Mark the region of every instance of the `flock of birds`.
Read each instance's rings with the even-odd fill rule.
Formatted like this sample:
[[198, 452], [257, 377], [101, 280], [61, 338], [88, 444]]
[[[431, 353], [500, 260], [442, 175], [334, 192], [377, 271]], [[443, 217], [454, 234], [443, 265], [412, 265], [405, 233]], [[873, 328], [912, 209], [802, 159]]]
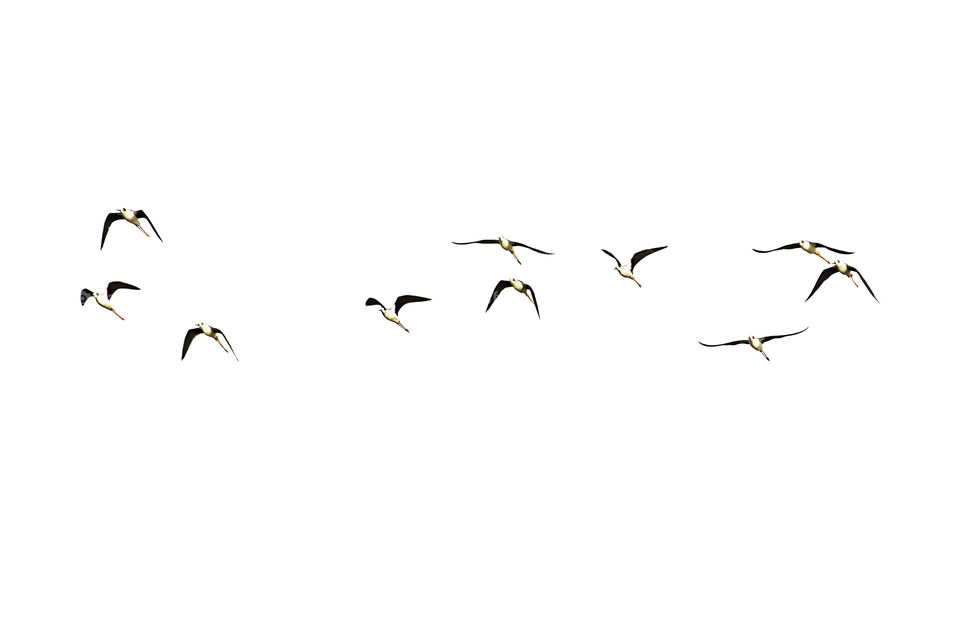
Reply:
[[[854, 285], [859, 287], [853, 275], [858, 275], [871, 296], [879, 302], [869, 285], [858, 269], [837, 259], [831, 262], [819, 252], [821, 248], [837, 254], [849, 255], [854, 252], [835, 249], [821, 243], [804, 240], [768, 250], [753, 249], [758, 253], [764, 254], [784, 250], [799, 249], [819, 257], [830, 264], [820, 275], [805, 302], [811, 298], [827, 279], [837, 273], [847, 276]], [[106, 216], [101, 239], [101, 251], [112, 223], [122, 219], [138, 228], [149, 238], [149, 234], [140, 221], [145, 220], [162, 243], [162, 239], [145, 211], [121, 209]], [[181, 360], [185, 357], [194, 339], [202, 334], [216, 341], [223, 350], [238, 359], [227, 337], [221, 330], [201, 322], [186, 332], [181, 353]], [[409, 333], [409, 329], [402, 324], [399, 318], [400, 309], [409, 303], [430, 301], [430, 298], [414, 295], [402, 295], [396, 298], [392, 307], [388, 307], [373, 297], [367, 298], [366, 306], [378, 306], [383, 317]], [[139, 290], [139, 287], [120, 281], [113, 281], [108, 284], [105, 292], [95, 292], [85, 288], [81, 291], [81, 306], [91, 297], [102, 307], [110, 311], [120, 319], [124, 319], [113, 307], [112, 300], [113, 294], [122, 289]], [[496, 282], [486, 309], [488, 312], [503, 290], [512, 288], [529, 299], [540, 317], [539, 306], [532, 286], [517, 278]], [[642, 287], [634, 272], [638, 263], [643, 259], [668, 247], [661, 246], [638, 251], [633, 255], [628, 269], [612, 252], [605, 249], [600, 250], [615, 260], [618, 274]], [[516, 248], [523, 248], [545, 256], [554, 254], [501, 236], [496, 239], [487, 239], [465, 242], [452, 242], [456, 245], [484, 244], [497, 245], [511, 254], [518, 264], [523, 265], [516, 253]], [[797, 335], [806, 331], [809, 327], [790, 333], [748, 338], [715, 344], [699, 343], [706, 347], [714, 347], [747, 344], [770, 361], [769, 357], [764, 350], [764, 344], [772, 340]], [[220, 341], [221, 336], [227, 345]]]
[[[821, 248], [838, 254], [849, 255], [854, 252], [835, 249], [821, 243], [802, 240], [773, 249], [767, 250], [753, 249], [758, 253], [768, 253], [799, 248], [828, 262], [830, 266], [822, 271], [812, 290], [804, 302], [808, 301], [827, 279], [835, 273], [840, 273], [848, 277], [855, 286], [859, 287], [853, 275], [857, 274], [873, 298], [879, 302], [869, 285], [857, 269], [838, 260], [831, 262], [820, 253]], [[389, 308], [374, 298], [367, 298], [366, 306], [378, 306], [384, 318], [396, 324], [409, 333], [408, 329], [400, 322], [398, 315], [401, 307], [411, 302], [429, 301], [430, 298], [412, 295], [404, 295], [397, 298], [393, 306]], [[668, 247], [662, 246], [638, 251], [632, 256], [629, 269], [611, 252], [606, 249], [600, 250], [618, 263], [615, 269], [621, 277], [632, 280], [638, 287], [642, 287], [634, 272], [639, 261]], [[501, 280], [496, 284], [486, 308], [487, 312], [503, 290], [511, 287], [528, 298], [533, 303], [539, 319], [540, 314], [536, 296], [532, 287], [518, 278], [512, 278], [508, 280]], [[745, 339], [715, 344], [699, 343], [706, 347], [714, 347], [747, 344], [769, 361], [769, 357], [764, 350], [764, 343], [777, 339], [797, 335], [806, 331], [809, 327], [790, 333], [758, 337], [753, 335]], [[514, 249], [520, 247], [545, 255], [553, 254], [501, 236], [497, 239], [487, 239], [465, 242], [452, 242], [456, 245], [485, 244], [497, 244], [512, 255], [518, 264], [522, 264]]]
[[[133, 210], [123, 208], [107, 215], [103, 226], [100, 249], [102, 250], [109, 230], [113, 223], [122, 219], [133, 225], [149, 237], [150, 235], [142, 225], [141, 220], [145, 220], [153, 230], [158, 239], [162, 242], [160, 235], [146, 213], [142, 210]], [[187, 331], [184, 339], [181, 356], [181, 360], [186, 356], [187, 352], [193, 341], [198, 335], [202, 334], [214, 339], [225, 352], [232, 353], [238, 361], [236, 354], [226, 336], [221, 330], [201, 322]], [[116, 291], [123, 289], [140, 290], [137, 286], [120, 281], [113, 281], [108, 284], [105, 292], [95, 292], [85, 288], [81, 291], [81, 305], [85, 305], [88, 299], [92, 297], [98, 305], [110, 311], [123, 321], [125, 319], [113, 308], [112, 297]], [[220, 342], [221, 337], [226, 342], [227, 346]]]

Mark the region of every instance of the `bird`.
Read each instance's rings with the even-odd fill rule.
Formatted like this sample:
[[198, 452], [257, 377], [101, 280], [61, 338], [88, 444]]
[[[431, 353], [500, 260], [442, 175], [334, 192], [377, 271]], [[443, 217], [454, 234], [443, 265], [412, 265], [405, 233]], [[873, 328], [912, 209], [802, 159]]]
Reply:
[[400, 321], [398, 317], [401, 308], [408, 303], [430, 301], [430, 298], [413, 295], [403, 295], [396, 298], [393, 308], [388, 308], [377, 300], [373, 298], [368, 298], [365, 304], [367, 306], [381, 306], [380, 311], [383, 317], [401, 327], [406, 333], [411, 333]]
[[822, 284], [831, 276], [836, 273], [840, 273], [849, 277], [851, 282], [858, 287], [857, 283], [853, 277], [854, 272], [858, 274], [869, 292], [874, 299], [879, 302], [869, 285], [857, 268], [851, 266], [836, 260], [831, 266], [823, 270], [820, 275], [810, 294], [805, 301], [809, 300]]
[[489, 309], [500, 294], [504, 289], [511, 286], [519, 292], [524, 294], [534, 305], [539, 319], [540, 317], [539, 308], [533, 288], [529, 285], [515, 278], [508, 280], [502, 280], [498, 282], [494, 289], [486, 310], [489, 311]]
[[[203, 334], [215, 340], [218, 344], [225, 352], [232, 352], [237, 362], [239, 360], [226, 335], [220, 330], [204, 323], [198, 323], [195, 328], [192, 328], [187, 331], [184, 340], [182, 350], [181, 360], [184, 359], [191, 344], [198, 335]], [[227, 347], [222, 344], [219, 339], [221, 335], [230, 348], [228, 351]]]
[[108, 214], [105, 220], [102, 233], [101, 246], [101, 251], [102, 249], [109, 229], [113, 222], [123, 219], [132, 224], [142, 231], [147, 236], [151, 235], [142, 227], [140, 220], [142, 218], [148, 222], [159, 240], [162, 242], [162, 239], [145, 212], [141, 210], [133, 210], [122, 208], [115, 212]]
[[86, 301], [91, 297], [102, 307], [112, 312], [123, 321], [124, 319], [114, 308], [110, 300], [113, 294], [118, 290], [123, 289], [140, 290], [139, 287], [119, 281], [113, 281], [108, 284], [106, 293], [98, 292], [94, 292], [86, 288], [82, 289], [81, 294], [81, 305], [85, 305]]
[[517, 256], [515, 252], [515, 247], [521, 247], [526, 248], [538, 253], [546, 255], [553, 255], [553, 253], [540, 250], [520, 242], [512, 241], [501, 236], [497, 239], [488, 239], [466, 242], [452, 242], [456, 245], [483, 244], [499, 244], [505, 250], [511, 253], [518, 263], [522, 264]]
[[642, 250], [634, 254], [631, 260], [630, 270], [623, 266], [615, 255], [606, 249], [602, 249], [603, 252], [613, 258], [617, 263], [616, 269], [622, 277], [633, 280], [639, 287], [641, 286], [634, 276], [633, 271], [639, 261], [651, 254], [666, 248], [665, 246]]
[[770, 362], [770, 359], [763, 349], [763, 344], [768, 341], [776, 339], [800, 334], [807, 330], [809, 327], [800, 331], [786, 334], [761, 337], [751, 336], [747, 339], [718, 344], [708, 344], [699, 342], [702, 346], [709, 347], [727, 346], [729, 345], [748, 344], [754, 349], [758, 351]]
[[835, 249], [821, 243], [802, 240], [800, 242], [789, 244], [770, 250], [762, 250], [752, 249], [758, 253], [768, 253], [783, 250], [801, 248], [806, 252], [820, 257], [825, 261], [829, 263], [830, 261], [824, 257], [818, 252], [820, 247], [839, 254], [849, 255], [855, 252], [846, 251]]

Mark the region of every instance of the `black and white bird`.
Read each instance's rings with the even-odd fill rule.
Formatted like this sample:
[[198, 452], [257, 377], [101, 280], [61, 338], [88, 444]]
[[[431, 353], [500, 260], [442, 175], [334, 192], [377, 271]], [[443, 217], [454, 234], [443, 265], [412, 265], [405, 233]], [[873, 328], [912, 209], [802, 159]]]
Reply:
[[819, 256], [825, 261], [829, 263], [830, 261], [819, 253], [819, 249], [823, 248], [838, 254], [850, 255], [855, 252], [846, 251], [835, 249], [821, 243], [802, 240], [800, 242], [789, 244], [770, 250], [762, 250], [752, 249], [758, 253], [768, 253], [776, 251], [786, 250], [799, 248], [808, 253]]
[[754, 349], [758, 351], [769, 361], [771, 360], [764, 351], [763, 346], [765, 342], [776, 339], [800, 334], [807, 330], [809, 327], [800, 331], [787, 334], [767, 336], [761, 337], [751, 336], [747, 339], [718, 344], [708, 344], [699, 342], [702, 346], [709, 347], [727, 346], [731, 345], [748, 344]]
[[113, 307], [110, 299], [115, 292], [121, 289], [140, 290], [139, 287], [119, 281], [113, 281], [108, 284], [106, 293], [98, 292], [94, 292], [86, 288], [82, 289], [81, 294], [81, 305], [85, 305], [86, 301], [91, 297], [102, 307], [112, 312], [123, 321], [124, 319]]
[[115, 221], [123, 219], [132, 224], [143, 232], [147, 236], [151, 235], [141, 226], [140, 218], [146, 220], [150, 225], [159, 240], [162, 242], [160, 235], [144, 211], [140, 210], [130, 210], [122, 207], [119, 211], [108, 214], [105, 220], [102, 233], [101, 246], [102, 251], [109, 228]]
[[393, 308], [388, 308], [377, 300], [373, 298], [368, 298], [365, 304], [367, 306], [381, 306], [380, 311], [384, 318], [396, 324], [409, 334], [409, 330], [399, 321], [398, 314], [402, 307], [408, 303], [430, 301], [430, 298], [412, 295], [403, 295], [396, 298]]
[[[214, 339], [221, 348], [228, 353], [232, 352], [236, 360], [239, 360], [229, 341], [226, 336], [221, 330], [203, 323], [198, 323], [195, 328], [189, 329], [186, 333], [183, 344], [181, 359], [182, 361], [195, 337], [202, 334]], [[219, 340], [221, 335], [231, 349], [228, 350]]]
[[505, 288], [512, 286], [514, 289], [523, 294], [534, 304], [539, 319], [540, 318], [539, 309], [534, 291], [531, 286], [517, 279], [513, 278], [512, 279], [499, 281], [494, 289], [486, 310], [487, 311]]
[[552, 253], [537, 249], [523, 243], [509, 240], [501, 236], [497, 239], [488, 239], [466, 242], [452, 242], [456, 245], [483, 244], [499, 244], [501, 248], [511, 253], [518, 263], [522, 264], [514, 251], [516, 247], [522, 247], [544, 255], [553, 255]]
[[638, 262], [647, 256], [668, 247], [665, 246], [653, 248], [643, 250], [634, 254], [631, 260], [630, 268], [628, 269], [623, 265], [615, 255], [606, 249], [602, 249], [603, 252], [613, 258], [617, 263], [616, 271], [623, 277], [633, 280], [638, 286], [642, 286], [636, 279], [633, 272]]
[[841, 262], [837, 260], [829, 267], [823, 270], [812, 290], [805, 302], [810, 299], [813, 295], [828, 278], [836, 273], [840, 273], [849, 277], [850, 281], [858, 287], [857, 283], [853, 277], [854, 273], [858, 274], [869, 292], [877, 302], [879, 302], [866, 280], [858, 270], [854, 267]]

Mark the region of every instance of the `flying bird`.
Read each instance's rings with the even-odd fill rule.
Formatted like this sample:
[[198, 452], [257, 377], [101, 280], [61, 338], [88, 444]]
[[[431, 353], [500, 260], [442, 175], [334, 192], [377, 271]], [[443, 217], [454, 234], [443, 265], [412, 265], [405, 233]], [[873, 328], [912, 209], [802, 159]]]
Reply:
[[398, 314], [403, 306], [409, 303], [416, 302], [430, 301], [430, 298], [423, 297], [412, 295], [403, 295], [396, 298], [393, 308], [388, 308], [377, 300], [373, 298], [368, 298], [365, 304], [367, 306], [381, 306], [380, 311], [384, 318], [395, 323], [408, 333], [410, 331], [399, 321]]
[[613, 258], [617, 263], [616, 269], [622, 277], [633, 280], [638, 286], [642, 286], [636, 279], [633, 272], [638, 262], [647, 256], [651, 254], [666, 248], [666, 246], [642, 250], [634, 254], [632, 258], [629, 270], [623, 265], [615, 255], [606, 249], [602, 249], [603, 252]]
[[519, 292], [525, 295], [534, 305], [540, 319], [539, 309], [534, 291], [530, 285], [526, 284], [518, 279], [512, 278], [512, 279], [499, 281], [494, 289], [486, 310], [487, 311], [505, 288], [512, 287]]
[[751, 336], [747, 339], [718, 344], [708, 344], [699, 342], [702, 346], [709, 347], [713, 347], [744, 344], [748, 344], [754, 349], [758, 351], [769, 361], [771, 360], [764, 351], [763, 346], [765, 342], [776, 339], [796, 335], [802, 333], [810, 327], [797, 332], [786, 334], [761, 337]]
[[162, 242], [160, 235], [144, 211], [140, 210], [130, 210], [122, 207], [119, 211], [108, 214], [105, 220], [102, 233], [101, 248], [102, 249], [109, 229], [113, 222], [122, 219], [132, 224], [142, 231], [147, 236], [151, 235], [142, 227], [140, 220], [142, 218], [148, 222], [159, 240]]
[[82, 289], [81, 294], [81, 305], [84, 305], [89, 298], [93, 297], [100, 306], [112, 312], [123, 321], [125, 319], [116, 312], [110, 300], [113, 294], [118, 290], [123, 289], [140, 290], [139, 287], [119, 281], [113, 281], [108, 284], [106, 293], [98, 292], [94, 292], [86, 288]]
[[499, 244], [505, 250], [511, 253], [518, 263], [522, 264], [517, 256], [515, 252], [515, 247], [522, 247], [544, 255], [554, 255], [551, 253], [537, 249], [523, 243], [509, 240], [501, 236], [497, 239], [489, 239], [467, 242], [452, 242], [456, 245], [483, 244]]
[[858, 287], [857, 283], [853, 277], [854, 272], [858, 274], [869, 292], [877, 302], [879, 302], [866, 280], [858, 270], [854, 267], [841, 262], [837, 260], [829, 267], [822, 271], [817, 281], [808, 297], [805, 301], [809, 300], [818, 289], [828, 278], [836, 273], [840, 273], [849, 277], [851, 282]]
[[[195, 337], [202, 334], [214, 339], [223, 350], [228, 353], [232, 352], [236, 360], [239, 360], [229, 341], [226, 336], [221, 330], [203, 323], [198, 323], [196, 327], [187, 331], [184, 340], [182, 350], [181, 361], [185, 358], [188, 350]], [[221, 335], [230, 348], [229, 350], [218, 340]]]
[[855, 252], [846, 251], [835, 249], [821, 243], [819, 243], [802, 240], [800, 242], [789, 244], [770, 250], [762, 250], [752, 249], [758, 253], [768, 253], [776, 251], [800, 248], [806, 252], [820, 257], [825, 261], [829, 263], [830, 261], [824, 257], [818, 252], [820, 247], [839, 254], [849, 255]]

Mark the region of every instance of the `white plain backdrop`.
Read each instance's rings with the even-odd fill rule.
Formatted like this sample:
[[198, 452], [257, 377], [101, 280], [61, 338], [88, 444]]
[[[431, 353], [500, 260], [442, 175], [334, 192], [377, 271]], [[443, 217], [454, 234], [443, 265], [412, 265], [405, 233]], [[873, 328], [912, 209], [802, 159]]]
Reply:
[[[960, 540], [954, 283], [960, 160], [957, 9], [951, 2], [359, 2], [344, 3], [38, 2], [7, 6], [0, 32], [3, 67], [0, 267], [4, 276], [3, 425], [0, 429], [0, 637], [13, 639], [468, 638], [957, 638]], [[881, 303], [837, 275], [803, 304], [825, 262], [799, 251], [753, 254], [802, 238], [857, 252], [846, 260], [865, 274]], [[103, 217], [118, 206], [147, 210], [165, 242], [117, 222], [99, 251]], [[225, 330], [241, 361], [201, 337], [181, 363], [182, 335], [200, 320]], [[389, 304], [401, 293], [434, 298], [402, 309], [407, 335], [362, 304], [369, 295]], [[125, 323], [78, 295], [117, 278], [142, 287], [113, 297]], [[670, 247], [637, 265], [641, 289], [616, 275], [603, 247], [621, 257], [662, 244]], [[795, 331], [807, 333], [768, 344], [769, 363], [746, 346], [706, 349], [696, 344]], [[501, 234], [557, 254], [519, 252], [522, 267], [498, 247], [450, 245]], [[543, 315], [510, 289], [484, 314], [494, 283], [513, 275], [534, 286]]]

